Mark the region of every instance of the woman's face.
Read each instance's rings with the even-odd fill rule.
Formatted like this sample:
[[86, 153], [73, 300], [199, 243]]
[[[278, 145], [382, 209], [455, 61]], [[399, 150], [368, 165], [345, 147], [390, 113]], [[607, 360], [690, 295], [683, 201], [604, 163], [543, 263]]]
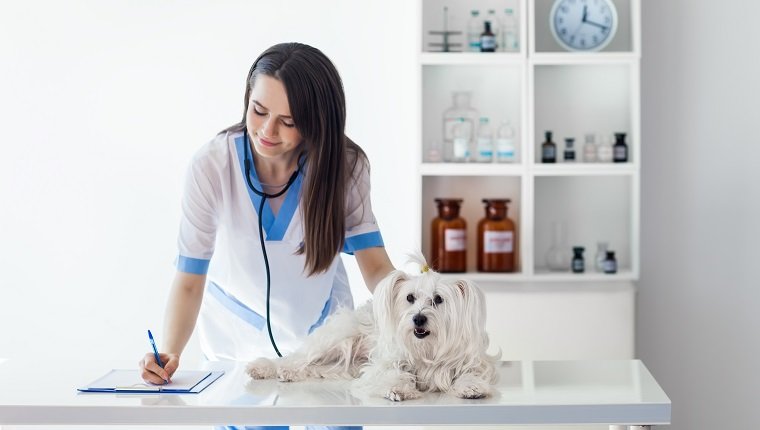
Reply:
[[282, 82], [270, 76], [264, 75], [258, 75], [255, 80], [251, 93], [246, 116], [246, 123], [253, 145], [254, 151], [263, 158], [279, 158], [291, 154], [300, 145], [302, 138], [292, 119], [286, 91]]

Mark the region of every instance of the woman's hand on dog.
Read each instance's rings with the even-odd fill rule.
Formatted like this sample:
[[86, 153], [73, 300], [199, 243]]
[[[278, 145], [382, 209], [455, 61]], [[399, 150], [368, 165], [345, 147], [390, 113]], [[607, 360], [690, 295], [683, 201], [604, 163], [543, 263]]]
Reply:
[[156, 361], [154, 353], [151, 352], [146, 354], [139, 363], [142, 379], [149, 383], [157, 385], [162, 385], [171, 381], [171, 377], [175, 372], [179, 366], [179, 354], [162, 353], [158, 354], [165, 367], [161, 368]]

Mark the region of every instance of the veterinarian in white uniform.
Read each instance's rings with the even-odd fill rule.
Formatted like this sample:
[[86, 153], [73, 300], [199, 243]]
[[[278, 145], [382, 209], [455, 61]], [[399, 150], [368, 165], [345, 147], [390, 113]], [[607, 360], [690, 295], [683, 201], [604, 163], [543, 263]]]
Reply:
[[[254, 62], [246, 82], [245, 107], [242, 121], [225, 130], [200, 149], [192, 160], [185, 182], [178, 245], [177, 271], [168, 302], [160, 356], [165, 368], [159, 366], [150, 352], [141, 361], [143, 379], [156, 384], [170, 378], [179, 366], [181, 354], [197, 323], [202, 350], [208, 360], [251, 360], [257, 357], [276, 355], [267, 324], [267, 302], [272, 338], [283, 356], [299, 346], [305, 337], [339, 307], [354, 306], [340, 252], [353, 253], [370, 292], [378, 282], [394, 269], [388, 257], [371, 208], [369, 165], [361, 149], [345, 137], [345, 99], [340, 78], [330, 60], [315, 48], [300, 44], [279, 44], [268, 49]], [[260, 237], [259, 220], [264, 240], [271, 285], [267, 301], [267, 272]]]

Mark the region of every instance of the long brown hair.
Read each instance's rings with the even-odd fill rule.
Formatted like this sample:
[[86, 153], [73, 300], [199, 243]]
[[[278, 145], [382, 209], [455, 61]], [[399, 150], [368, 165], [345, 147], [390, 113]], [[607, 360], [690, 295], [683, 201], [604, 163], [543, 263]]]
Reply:
[[359, 146], [345, 136], [345, 97], [341, 79], [334, 65], [321, 51], [308, 45], [297, 43], [284, 43], [272, 46], [261, 54], [252, 65], [247, 77], [242, 121], [221, 132], [237, 132], [245, 130], [250, 95], [257, 75], [266, 75], [281, 81], [285, 87], [293, 121], [303, 139], [301, 146], [306, 158], [305, 176], [302, 189], [303, 203], [301, 207], [304, 230], [304, 245], [297, 253], [306, 255], [305, 270], [308, 276], [327, 271], [344, 244], [346, 210], [345, 206], [348, 184], [360, 159], [368, 166], [366, 155]]

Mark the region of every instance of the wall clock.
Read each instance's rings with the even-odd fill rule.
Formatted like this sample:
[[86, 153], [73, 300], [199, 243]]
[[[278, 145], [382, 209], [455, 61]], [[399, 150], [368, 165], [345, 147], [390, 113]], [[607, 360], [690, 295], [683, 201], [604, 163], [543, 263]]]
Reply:
[[597, 51], [603, 49], [614, 37], [618, 24], [618, 17], [615, 5], [611, 0], [555, 0], [549, 16], [551, 31], [557, 42], [564, 48], [571, 51]]

